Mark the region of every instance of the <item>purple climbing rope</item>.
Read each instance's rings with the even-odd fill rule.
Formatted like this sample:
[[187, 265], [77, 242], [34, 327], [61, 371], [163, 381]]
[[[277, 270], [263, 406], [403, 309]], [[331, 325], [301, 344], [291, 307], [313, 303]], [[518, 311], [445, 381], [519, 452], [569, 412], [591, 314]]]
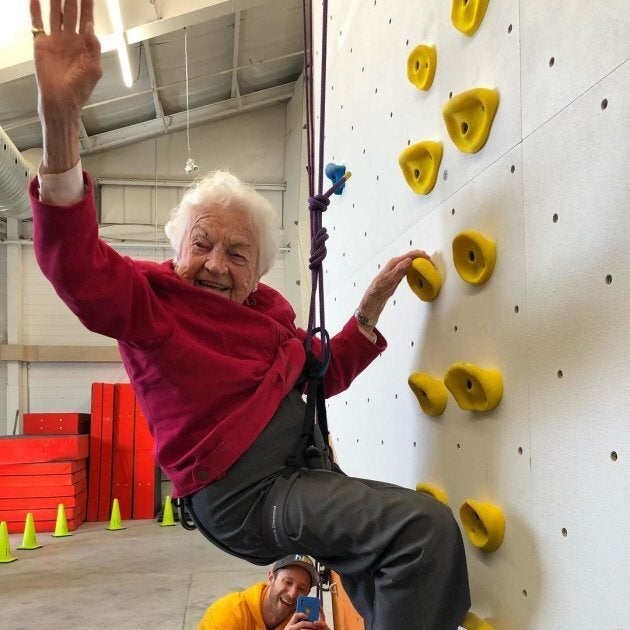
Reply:
[[327, 50], [328, 0], [322, 0], [322, 39], [321, 44], [322, 60], [321, 67], [319, 132], [317, 174], [317, 194], [315, 194], [314, 123], [313, 89], [312, 24], [312, 7], [309, 0], [303, 0], [305, 68], [304, 76], [305, 84], [307, 143], [307, 172], [308, 178], [311, 239], [311, 254], [309, 260], [312, 282], [306, 351], [311, 351], [313, 337], [319, 332], [322, 344], [322, 375], [326, 370], [330, 356], [329, 338], [325, 326], [323, 262], [327, 252], [325, 243], [328, 238], [327, 230], [323, 225], [322, 216], [330, 202], [330, 197], [345, 181], [351, 175], [348, 173], [325, 192], [322, 192], [324, 171], [326, 70]]

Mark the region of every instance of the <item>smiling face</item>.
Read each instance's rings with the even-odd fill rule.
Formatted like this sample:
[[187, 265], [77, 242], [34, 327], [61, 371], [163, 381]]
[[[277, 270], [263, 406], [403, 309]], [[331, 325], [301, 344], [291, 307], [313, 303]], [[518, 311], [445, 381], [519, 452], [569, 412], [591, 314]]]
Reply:
[[296, 604], [298, 596], [307, 596], [311, 589], [311, 578], [309, 572], [298, 566], [290, 566], [276, 571], [270, 571], [268, 577], [269, 586], [266, 593], [262, 609], [265, 625], [273, 627], [280, 624], [295, 612]]
[[257, 233], [246, 212], [239, 209], [228, 209], [215, 206], [202, 211], [195, 216], [182, 242], [180, 254], [175, 264], [175, 271], [184, 280], [200, 288], [220, 295], [235, 302], [242, 304], [253, 290], [260, 277], [258, 272], [259, 252]]

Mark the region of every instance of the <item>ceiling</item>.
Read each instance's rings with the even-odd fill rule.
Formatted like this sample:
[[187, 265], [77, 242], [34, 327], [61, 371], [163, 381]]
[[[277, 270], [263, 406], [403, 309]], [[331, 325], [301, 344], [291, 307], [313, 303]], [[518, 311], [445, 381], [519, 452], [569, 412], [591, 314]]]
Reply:
[[[189, 119], [191, 125], [233, 115], [289, 99], [303, 66], [303, 23], [302, 0], [120, 0], [123, 27], [133, 76], [132, 86], [128, 89], [123, 82], [112, 24], [107, 7], [108, 0], [95, 0], [95, 28], [102, 45], [103, 76], [82, 114], [81, 146], [83, 155], [183, 128]], [[42, 146], [41, 132], [37, 114], [37, 97], [32, 58], [32, 43], [27, 1], [16, 3], [3, 2], [0, 14], [5, 34], [0, 40], [0, 126], [20, 151]], [[187, 108], [185, 36], [187, 40], [188, 72], [188, 115]], [[47, 13], [47, 0], [42, 0], [43, 14]]]

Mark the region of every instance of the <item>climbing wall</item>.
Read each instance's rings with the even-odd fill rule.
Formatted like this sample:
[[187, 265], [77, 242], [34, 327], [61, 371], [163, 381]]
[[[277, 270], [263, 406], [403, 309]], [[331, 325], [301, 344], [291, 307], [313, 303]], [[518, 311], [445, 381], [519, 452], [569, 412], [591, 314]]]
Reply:
[[[367, 285], [389, 258], [418, 247], [430, 253], [442, 277], [442, 290], [434, 302], [422, 302], [403, 281], [378, 323], [390, 347], [349, 389], [329, 402], [330, 422], [340, 463], [350, 474], [388, 480], [413, 488], [421, 481], [445, 492], [460, 523], [459, 507], [468, 499], [497, 506], [505, 517], [505, 537], [496, 551], [484, 552], [466, 538], [474, 612], [496, 630], [591, 629], [630, 630], [630, 426], [630, 334], [627, 323], [630, 315], [630, 188], [628, 175], [630, 115], [630, 5], [625, 1], [491, 0], [477, 31], [467, 36], [452, 25], [450, 1], [329, 0], [325, 161], [345, 164], [353, 176], [324, 217], [330, 236], [325, 274], [328, 329], [335, 332], [355, 310]], [[461, 361], [500, 371], [505, 389], [500, 404], [490, 412], [461, 410], [450, 393], [444, 414], [433, 418], [423, 413], [406, 379], [418, 370], [442, 379], [450, 366]], [[473, 87], [496, 89], [500, 102], [485, 145], [476, 153], [461, 152], [449, 138], [442, 114], [443, 106]], [[473, 229], [496, 242], [497, 258], [493, 274], [483, 286], [462, 281], [453, 264], [452, 241], [460, 231]], [[433, 189], [424, 196], [411, 191], [397, 162], [402, 151], [422, 141], [440, 141], [444, 152]], [[420, 90], [407, 79], [407, 57], [420, 43], [436, 47], [438, 63], [430, 90]], [[315, 86], [320, 82], [322, 3], [315, 1]], [[475, 0], [455, 0], [460, 9], [478, 4]]]

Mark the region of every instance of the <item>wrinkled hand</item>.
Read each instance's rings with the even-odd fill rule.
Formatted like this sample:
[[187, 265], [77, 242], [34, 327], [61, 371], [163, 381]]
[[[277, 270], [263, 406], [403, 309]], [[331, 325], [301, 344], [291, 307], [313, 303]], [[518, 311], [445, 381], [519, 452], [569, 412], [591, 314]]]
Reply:
[[[66, 0], [62, 11], [62, 0], [50, 0], [50, 34], [38, 33], [34, 39], [34, 57], [39, 99], [38, 105], [41, 119], [51, 121], [60, 116], [77, 119], [102, 74], [100, 58], [100, 44], [94, 33], [93, 20], [93, 0], [81, 0], [81, 14], [77, 29], [78, 8], [76, 0]], [[33, 27], [43, 29], [40, 0], [30, 0], [31, 19]]]
[[397, 257], [391, 259], [373, 280], [367, 289], [360, 303], [359, 308], [360, 312], [369, 319], [376, 321], [380, 315], [390, 297], [391, 297], [411, 266], [414, 259], [421, 257], [431, 261], [430, 256], [425, 252], [421, 250], [413, 250], [401, 256]]
[[322, 610], [320, 613], [320, 620], [313, 622], [307, 620], [307, 615], [303, 613], [295, 613], [284, 630], [330, 630], [325, 621], [325, 617]]

